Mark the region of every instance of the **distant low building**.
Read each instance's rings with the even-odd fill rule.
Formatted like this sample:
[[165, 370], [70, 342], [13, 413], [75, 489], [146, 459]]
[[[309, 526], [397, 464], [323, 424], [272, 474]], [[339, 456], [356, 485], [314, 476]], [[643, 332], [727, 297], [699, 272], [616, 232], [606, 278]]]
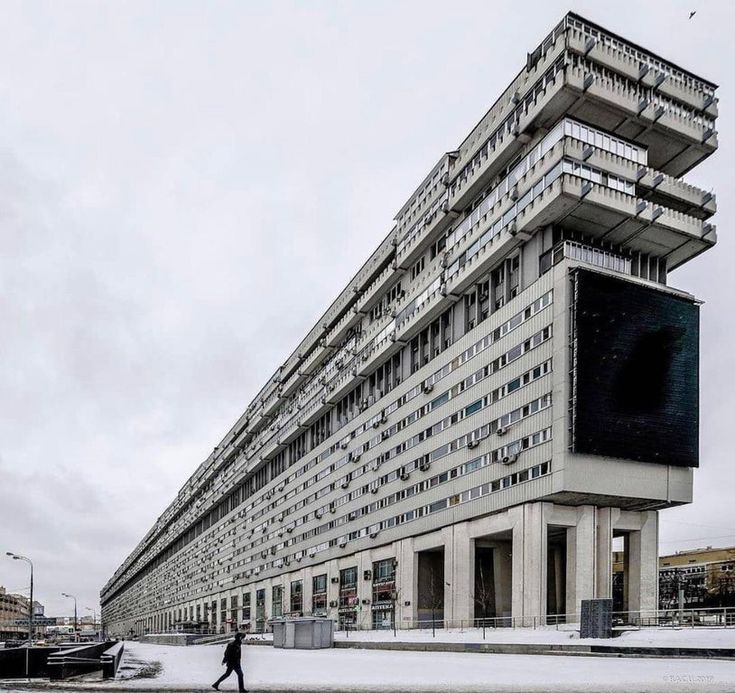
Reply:
[[682, 602], [685, 608], [735, 607], [735, 547], [717, 548], [709, 547], [682, 551], [659, 558], [659, 608], [679, 608], [679, 591], [683, 589]]
[[[28, 598], [22, 595], [8, 593], [5, 587], [0, 586], [0, 640], [22, 638], [27, 637], [28, 629]], [[44, 605], [34, 600], [33, 605], [34, 618], [42, 618], [44, 614]]]

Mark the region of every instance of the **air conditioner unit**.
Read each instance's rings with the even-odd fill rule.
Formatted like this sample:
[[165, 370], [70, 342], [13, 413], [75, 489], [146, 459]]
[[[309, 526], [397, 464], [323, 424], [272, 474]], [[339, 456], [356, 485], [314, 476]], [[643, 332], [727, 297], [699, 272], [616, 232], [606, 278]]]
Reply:
[[431, 463], [430, 462], [426, 462], [421, 464], [420, 463], [419, 470], [423, 472], [424, 472], [428, 471], [431, 465]]
[[351, 461], [354, 463], [358, 462], [361, 458], [361, 453], [359, 452], [355, 452], [351, 453]]
[[381, 432], [381, 440], [387, 440], [390, 436], [390, 432], [387, 430], [385, 430]]
[[355, 520], [357, 515], [356, 512], [353, 511], [348, 514], [348, 520], [350, 521]]
[[448, 292], [447, 286], [446, 283], [442, 283], [440, 287], [440, 293], [442, 296], [446, 296]]
[[377, 531], [376, 531], [369, 534], [369, 538], [374, 539], [378, 536], [379, 532]]
[[329, 602], [329, 606], [332, 608], [334, 608], [338, 606], [338, 602], [333, 600]]
[[333, 584], [339, 584], [339, 577], [332, 577], [330, 581]]
[[349, 441], [344, 440], [340, 442], [340, 445], [341, 449], [347, 449], [348, 445], [349, 445]]
[[372, 578], [372, 571], [370, 570], [364, 570], [363, 576], [364, 580], [371, 580]]
[[426, 394], [430, 393], [433, 391], [434, 387], [433, 383], [425, 382], [422, 385], [422, 392]]
[[378, 428], [380, 424], [380, 420], [375, 420], [374, 422], [373, 420], [372, 427], [374, 428]]
[[506, 426], [499, 426], [496, 431], [496, 435], [501, 436], [505, 435], [508, 431], [508, 427]]
[[286, 528], [286, 532], [288, 533], [292, 533], [294, 529], [294, 527], [292, 526], [290, 526]]
[[297, 556], [295, 559], [296, 562], [301, 562], [302, 558], [301, 556]]
[[314, 515], [316, 519], [320, 519], [322, 516], [322, 511], [320, 510], [316, 510], [314, 513]]
[[502, 464], [507, 465], [513, 464], [517, 461], [519, 456], [518, 453], [513, 453], [515, 454], [508, 455], [502, 458]]
[[277, 551], [277, 547], [276, 546], [272, 546], [270, 550], [271, 554], [275, 555]]
[[481, 442], [477, 439], [473, 439], [473, 440], [468, 441], [467, 446], [468, 449], [472, 449], [478, 447], [480, 443]]
[[409, 479], [410, 478], [410, 474], [408, 472], [404, 471], [400, 474], [400, 480], [405, 481]]
[[341, 542], [338, 544], [339, 548], [344, 549], [346, 546], [346, 542]]
[[350, 481], [346, 480], [341, 483], [341, 488], [343, 489], [347, 489], [349, 486], [349, 482]]
[[277, 535], [279, 538], [283, 537], [283, 532], [282, 530], [278, 532]]
[[373, 494], [377, 494], [379, 490], [379, 487], [375, 486], [373, 486], [372, 488], [371, 486], [370, 492]]

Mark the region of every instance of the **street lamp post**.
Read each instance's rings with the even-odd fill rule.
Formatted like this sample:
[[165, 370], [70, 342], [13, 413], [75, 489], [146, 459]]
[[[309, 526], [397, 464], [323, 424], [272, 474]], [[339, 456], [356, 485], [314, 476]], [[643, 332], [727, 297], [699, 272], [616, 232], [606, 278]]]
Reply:
[[66, 593], [60, 593], [65, 597], [70, 598], [74, 600], [74, 641], [76, 642], [78, 638], [77, 633], [77, 598], [73, 595]]
[[10, 557], [14, 560], [21, 560], [27, 562], [30, 566], [30, 586], [29, 607], [28, 611], [29, 613], [28, 646], [31, 647], [33, 638], [33, 564], [31, 560], [24, 556], [15, 554], [11, 552], [6, 552], [6, 555]]

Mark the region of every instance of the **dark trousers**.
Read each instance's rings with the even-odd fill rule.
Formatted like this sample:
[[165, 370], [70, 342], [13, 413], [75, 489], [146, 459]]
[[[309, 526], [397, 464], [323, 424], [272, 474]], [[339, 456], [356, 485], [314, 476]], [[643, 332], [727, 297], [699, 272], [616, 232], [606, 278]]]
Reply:
[[220, 683], [230, 676], [233, 671], [237, 674], [239, 691], [244, 691], [244, 681], [242, 668], [240, 663], [234, 664], [228, 664], [225, 673], [215, 682], [214, 686], [219, 686]]

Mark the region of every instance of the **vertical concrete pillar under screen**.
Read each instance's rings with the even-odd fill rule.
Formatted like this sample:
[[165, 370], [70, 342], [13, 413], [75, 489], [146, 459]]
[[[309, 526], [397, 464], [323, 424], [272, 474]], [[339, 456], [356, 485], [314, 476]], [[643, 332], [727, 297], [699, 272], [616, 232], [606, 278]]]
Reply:
[[545, 503], [529, 503], [509, 510], [513, 521], [513, 558], [513, 582], [512, 613], [517, 625], [531, 626], [546, 614], [547, 591], [547, 529], [545, 517]]
[[595, 598], [596, 552], [596, 507], [588, 505], [576, 508], [576, 524], [567, 529], [567, 613], [574, 614], [579, 613], [581, 600]]
[[658, 513], [654, 511], [640, 512], [640, 530], [629, 531], [626, 535], [625, 558], [628, 610], [632, 612], [642, 612], [656, 609], [658, 601], [658, 574], [657, 570], [658, 550]]

